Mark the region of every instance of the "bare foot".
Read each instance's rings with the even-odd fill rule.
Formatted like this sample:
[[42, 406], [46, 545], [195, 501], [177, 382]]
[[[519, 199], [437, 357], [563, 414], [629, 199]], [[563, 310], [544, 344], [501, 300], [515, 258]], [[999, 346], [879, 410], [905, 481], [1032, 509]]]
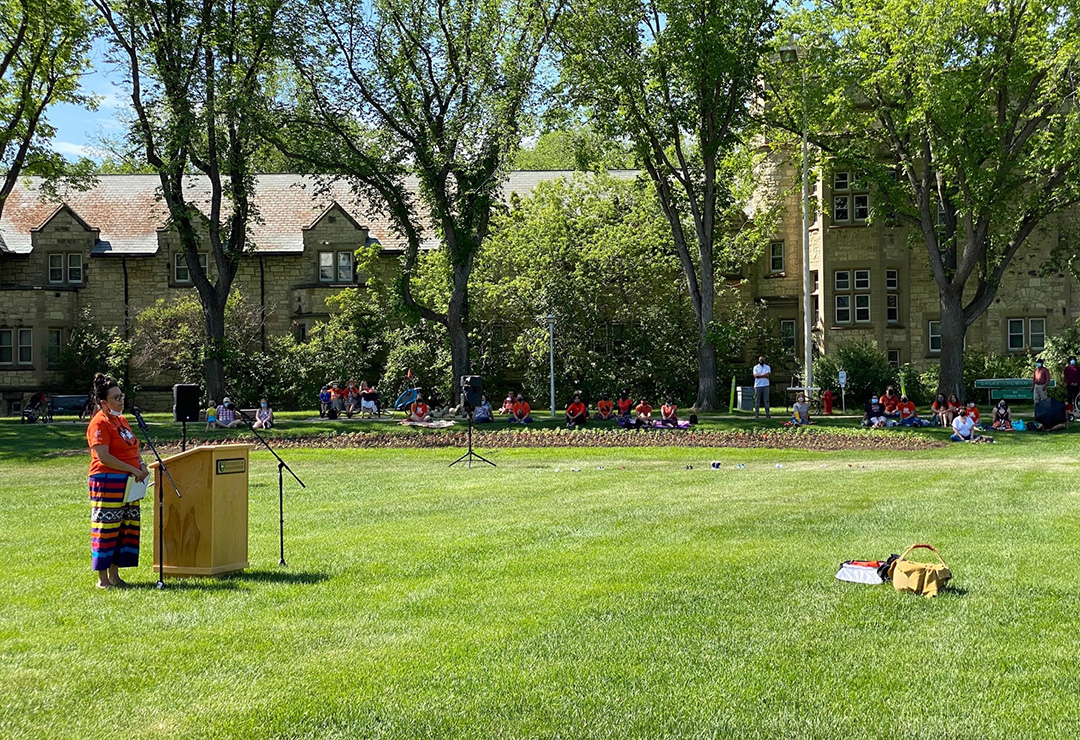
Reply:
[[96, 585], [97, 588], [102, 589], [110, 589], [115, 586], [110, 582], [101, 582], [99, 581]]

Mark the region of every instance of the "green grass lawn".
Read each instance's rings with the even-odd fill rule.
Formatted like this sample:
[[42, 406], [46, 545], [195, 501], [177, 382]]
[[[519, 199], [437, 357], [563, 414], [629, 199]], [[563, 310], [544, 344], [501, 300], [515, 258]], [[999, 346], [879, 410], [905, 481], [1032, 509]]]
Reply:
[[[454, 450], [288, 450], [288, 459], [310, 488], [286, 484], [286, 569], [277, 568], [277, 472], [268, 453], [253, 454], [250, 525], [251, 569], [241, 577], [176, 581], [159, 593], [150, 566], [151, 505], [144, 505], [143, 567], [125, 574], [137, 587], [112, 593], [95, 590], [90, 570], [86, 457], [42, 457], [46, 451], [85, 444], [74, 425], [27, 428], [0, 421], [0, 529], [8, 568], [0, 584], [0, 738], [684, 738], [1070, 738], [1080, 734], [1080, 578], [1071, 561], [1080, 544], [1075, 435], [1014, 435], [997, 444], [903, 453], [676, 449], [483, 450], [500, 468], [446, 469]], [[917, 540], [937, 544], [955, 573], [954, 588], [934, 601], [832, 579], [840, 560], [886, 556]]]

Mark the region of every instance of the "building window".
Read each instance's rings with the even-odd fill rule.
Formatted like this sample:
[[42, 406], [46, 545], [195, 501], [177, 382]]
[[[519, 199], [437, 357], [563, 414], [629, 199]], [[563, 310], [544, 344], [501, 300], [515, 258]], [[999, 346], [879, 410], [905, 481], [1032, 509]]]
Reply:
[[13, 360], [13, 330], [9, 329], [0, 329], [0, 364], [12, 364]]
[[83, 280], [83, 255], [79, 253], [53, 253], [48, 255], [48, 278], [50, 284], [81, 284]]
[[853, 197], [854, 208], [853, 219], [856, 221], [866, 221], [869, 217], [869, 194], [858, 194]]
[[48, 257], [49, 273], [49, 282], [55, 284], [64, 282], [64, 254], [51, 254]]
[[83, 269], [82, 254], [76, 253], [71, 253], [67, 255], [67, 282], [74, 284], [81, 284], [83, 281]]
[[834, 289], [837, 291], [846, 291], [850, 290], [850, 271], [836, 271], [834, 278]]
[[786, 354], [794, 355], [796, 346], [796, 321], [791, 319], [786, 319], [780, 321], [781, 334], [781, 338], [783, 350]]
[[63, 347], [62, 340], [63, 334], [61, 329], [50, 329], [48, 333], [48, 341], [46, 349], [46, 358], [49, 365], [54, 366], [59, 362]]
[[1008, 319], [1008, 351], [1021, 351], [1025, 349], [1024, 334], [1024, 319]]
[[812, 325], [816, 327], [819, 323], [820, 318], [819, 315], [819, 297], [816, 295], [812, 295]]
[[886, 289], [889, 291], [899, 291], [899, 271], [895, 269], [888, 269], [886, 272]]
[[846, 171], [841, 171], [834, 173], [834, 178], [833, 189], [836, 191], [846, 191], [849, 189], [850, 179], [850, 174]]
[[848, 295], [835, 295], [835, 321], [839, 324], [851, 322], [851, 297]]
[[784, 272], [784, 241], [775, 241], [770, 243], [770, 273], [780, 273]]
[[899, 324], [899, 295], [895, 293], [886, 294], [886, 302], [887, 324]]
[[1029, 346], [1032, 351], [1042, 351], [1045, 346], [1045, 318], [1031, 318], [1029, 321]]
[[870, 270], [854, 270], [854, 284], [855, 290], [870, 290]]
[[940, 321], [928, 321], [928, 334], [927, 345], [929, 353], [940, 353], [942, 344]]
[[32, 329], [18, 329], [18, 364], [28, 365], [33, 363], [33, 334]]
[[855, 297], [855, 319], [856, 323], [869, 323], [871, 319], [870, 310], [870, 298], [869, 294], [857, 294]]
[[842, 196], [834, 196], [833, 221], [837, 223], [850, 222], [850, 196], [844, 195]]
[[811, 278], [812, 292], [816, 293], [819, 289], [819, 275], [817, 270], [811, 270]]
[[353, 278], [353, 274], [352, 253], [347, 251], [337, 252], [337, 278], [338, 282], [352, 282]]
[[832, 218], [833, 222], [838, 224], [866, 222], [869, 218], [870, 212], [869, 194], [864, 183], [854, 181], [850, 172], [846, 171], [834, 172], [833, 179], [833, 211]]
[[[192, 283], [191, 273], [183, 252], [177, 252], [174, 256], [174, 282], [180, 284]], [[205, 275], [208, 271], [208, 253], [199, 251], [198, 256], [199, 263]]]
[[888, 363], [895, 367], [899, 367], [901, 363], [900, 350], [894, 349], [888, 349], [887, 352]]
[[335, 282], [352, 283], [354, 278], [353, 272], [352, 251], [339, 251], [335, 252], [319, 252], [319, 282], [330, 283]]

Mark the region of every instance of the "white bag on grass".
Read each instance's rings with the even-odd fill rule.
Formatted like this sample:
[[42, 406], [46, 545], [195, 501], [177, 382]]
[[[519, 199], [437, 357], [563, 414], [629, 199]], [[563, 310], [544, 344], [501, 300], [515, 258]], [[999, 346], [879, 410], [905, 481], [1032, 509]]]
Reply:
[[877, 561], [846, 561], [840, 565], [835, 578], [842, 581], [873, 585], [884, 583], [878, 571], [881, 563]]

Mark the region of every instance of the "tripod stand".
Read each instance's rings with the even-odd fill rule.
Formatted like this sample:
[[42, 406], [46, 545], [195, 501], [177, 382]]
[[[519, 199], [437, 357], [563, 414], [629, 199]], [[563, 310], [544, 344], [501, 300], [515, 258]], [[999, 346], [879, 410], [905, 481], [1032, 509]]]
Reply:
[[[164, 517], [163, 509], [164, 487], [162, 481], [156, 480], [155, 485], [157, 496], [158, 513], [157, 511], [158, 539], [160, 550], [158, 554], [159, 566], [159, 576], [156, 586], [159, 590], [164, 588], [163, 568], [164, 564], [164, 550], [165, 546], [163, 525]], [[133, 407], [132, 409], [141, 430], [158, 463], [159, 469], [170, 482], [178, 498], [183, 498], [177, 486], [150, 437], [149, 430], [138, 407]]]
[[279, 535], [280, 553], [279, 566], [286, 566], [284, 550], [284, 524], [283, 501], [283, 473], [286, 469], [303, 489], [307, 487], [304, 483], [255, 429], [251, 419], [242, 410], [237, 409], [238, 413], [256, 438], [278, 461], [279, 495]]
[[467, 452], [449, 465], [450, 468], [463, 461], [467, 461], [467, 467], [471, 470], [471, 464], [474, 458], [490, 465], [493, 467], [497, 467], [494, 463], [473, 451], [472, 433], [474, 420], [474, 409], [470, 403], [466, 405], [468, 417], [468, 447]]

